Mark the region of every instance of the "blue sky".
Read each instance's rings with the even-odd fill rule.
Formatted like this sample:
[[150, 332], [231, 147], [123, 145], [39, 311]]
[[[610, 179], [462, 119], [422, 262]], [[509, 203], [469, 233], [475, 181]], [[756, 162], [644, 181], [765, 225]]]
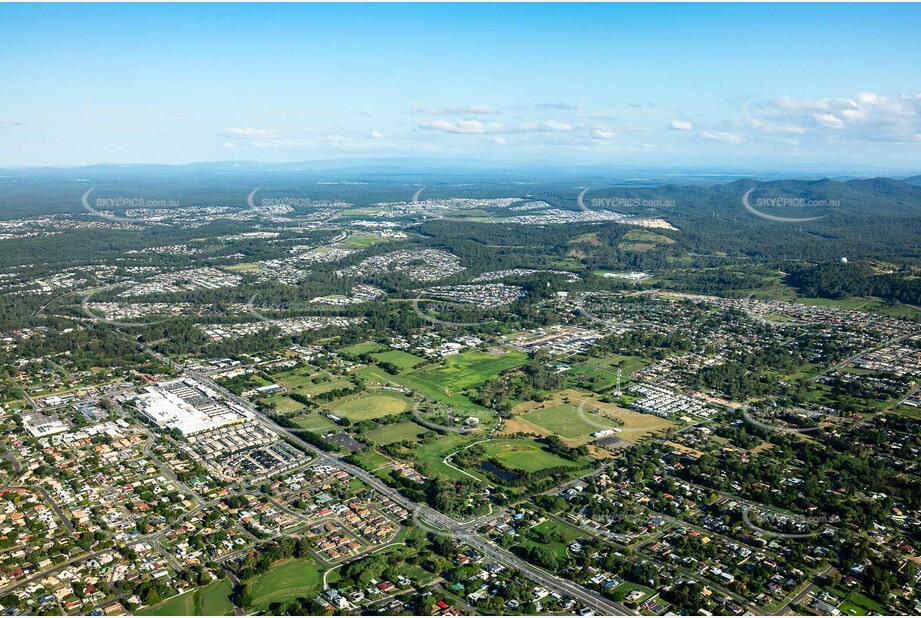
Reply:
[[4, 33], [0, 40], [0, 167], [104, 163], [176, 163], [219, 160], [299, 161], [312, 159], [418, 157], [429, 160], [461, 158], [510, 163], [747, 167], [756, 169], [917, 170], [921, 161], [921, 5], [570, 5], [210, 5], [6, 5], [0, 5]]

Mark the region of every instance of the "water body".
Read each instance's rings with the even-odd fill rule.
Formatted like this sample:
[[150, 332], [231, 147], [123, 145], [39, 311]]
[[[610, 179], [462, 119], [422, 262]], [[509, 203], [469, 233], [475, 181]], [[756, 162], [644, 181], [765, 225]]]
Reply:
[[487, 461], [482, 463], [480, 467], [485, 471], [504, 481], [508, 482], [517, 481], [521, 476], [500, 467], [489, 461]]

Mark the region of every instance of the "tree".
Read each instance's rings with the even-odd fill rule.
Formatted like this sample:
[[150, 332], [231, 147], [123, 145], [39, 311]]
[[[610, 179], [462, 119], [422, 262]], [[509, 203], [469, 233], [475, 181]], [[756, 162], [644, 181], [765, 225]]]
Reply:
[[244, 608], [248, 607], [252, 605], [253, 599], [251, 588], [249, 583], [243, 583], [237, 587], [237, 588], [234, 592], [234, 603], [238, 606]]

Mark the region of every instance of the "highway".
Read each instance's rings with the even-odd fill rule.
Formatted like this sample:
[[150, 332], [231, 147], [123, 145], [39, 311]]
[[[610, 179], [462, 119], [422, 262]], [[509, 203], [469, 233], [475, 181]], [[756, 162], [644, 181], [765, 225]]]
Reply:
[[633, 611], [621, 604], [608, 599], [597, 592], [551, 574], [519, 558], [477, 535], [466, 525], [425, 505], [410, 500], [367, 471], [342, 461], [339, 457], [323, 451], [299, 438], [297, 434], [275, 423], [270, 419], [254, 409], [250, 402], [231, 393], [205, 375], [197, 372], [185, 371], [186, 375], [195, 378], [248, 410], [261, 421], [314, 455], [319, 461], [339, 467], [410, 511], [430, 527], [447, 532], [460, 541], [464, 542], [492, 560], [508, 568], [518, 569], [534, 581], [552, 591], [573, 598], [603, 615], [636, 615]]
[[608, 599], [599, 593], [549, 573], [505, 551], [474, 533], [469, 526], [433, 509], [429, 506], [412, 501], [367, 471], [343, 461], [337, 456], [326, 452], [303, 440], [294, 432], [277, 424], [254, 408], [249, 401], [232, 393], [205, 374], [186, 369], [142, 342], [136, 342], [148, 353], [187, 376], [193, 378], [206, 385], [251, 413], [254, 417], [277, 433], [283, 435], [306, 451], [313, 454], [318, 461], [339, 467], [413, 513], [424, 523], [436, 529], [445, 531], [503, 566], [520, 570], [537, 583], [556, 593], [573, 598], [603, 615], [637, 615], [634, 611], [621, 604]]

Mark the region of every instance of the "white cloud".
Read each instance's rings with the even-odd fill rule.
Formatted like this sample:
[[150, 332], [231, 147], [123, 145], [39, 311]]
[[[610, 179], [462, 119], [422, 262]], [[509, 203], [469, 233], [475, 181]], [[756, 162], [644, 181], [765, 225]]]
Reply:
[[539, 109], [548, 110], [566, 111], [579, 109], [576, 106], [562, 102], [557, 102], [555, 103], [540, 103], [535, 106]]
[[862, 105], [875, 105], [880, 99], [880, 97], [874, 93], [862, 92], [857, 94], [857, 102]]
[[825, 127], [838, 129], [845, 128], [846, 124], [842, 120], [832, 113], [815, 113], [811, 115], [819, 124]]
[[505, 138], [498, 136], [492, 138], [493, 142], [499, 145], [505, 145], [507, 142]]
[[861, 120], [866, 118], [868, 114], [866, 110], [854, 109], [846, 109], [841, 111], [839, 115], [848, 120], [854, 120], [852, 121]]
[[474, 106], [469, 106], [459, 109], [460, 113], [465, 114], [471, 114], [494, 115], [501, 113], [490, 106], [486, 105], [472, 105]]
[[250, 142], [250, 145], [256, 148], [297, 148], [307, 145], [303, 142], [298, 140], [284, 139], [271, 139], [265, 140], [257, 139]]
[[435, 116], [440, 115], [496, 115], [502, 113], [488, 105], [471, 105], [459, 107], [436, 109], [431, 108], [425, 109], [413, 109], [414, 113], [418, 113]]
[[572, 131], [574, 127], [571, 124], [550, 120], [548, 121], [544, 121], [540, 126], [543, 130], [552, 131]]
[[693, 123], [689, 121], [684, 121], [675, 119], [670, 122], [669, 128], [673, 130], [686, 131], [691, 131], [694, 127]]
[[750, 127], [763, 133], [776, 133], [809, 134], [812, 140], [826, 138], [837, 142], [848, 141], [862, 142], [869, 141], [893, 142], [912, 140], [921, 128], [921, 94], [890, 96], [869, 92], [860, 92], [853, 98], [796, 99], [788, 97], [781, 97], [765, 101], [747, 103], [744, 112]]
[[608, 139], [613, 139], [617, 137], [617, 133], [608, 129], [596, 129], [591, 132], [592, 136], [597, 139], [607, 140]]
[[699, 135], [705, 139], [722, 142], [724, 143], [735, 144], [741, 143], [743, 139], [740, 135], [731, 132], [717, 131], [702, 131]]
[[372, 139], [373, 139], [377, 140], [382, 139], [385, 137], [383, 133], [375, 130], [372, 130], [369, 136], [371, 140]]
[[501, 125], [494, 123], [488, 125], [478, 120], [466, 119], [454, 122], [442, 119], [438, 119], [430, 122], [425, 122], [420, 125], [421, 128], [428, 129], [457, 134], [481, 134], [489, 132], [497, 132], [501, 129]]
[[277, 131], [265, 129], [258, 129], [250, 127], [238, 128], [236, 127], [228, 129], [226, 136], [238, 139], [253, 138], [268, 138], [277, 137]]
[[548, 121], [528, 122], [522, 123], [510, 129], [511, 131], [520, 132], [570, 132], [574, 130], [574, 126], [568, 123], [550, 120]]
[[519, 133], [566, 132], [571, 132], [576, 129], [572, 124], [551, 120], [546, 121], [524, 122], [517, 125], [507, 126], [493, 122], [487, 123], [474, 119], [463, 119], [455, 121], [443, 119], [438, 119], [421, 123], [420, 128], [455, 134], [486, 134]]

